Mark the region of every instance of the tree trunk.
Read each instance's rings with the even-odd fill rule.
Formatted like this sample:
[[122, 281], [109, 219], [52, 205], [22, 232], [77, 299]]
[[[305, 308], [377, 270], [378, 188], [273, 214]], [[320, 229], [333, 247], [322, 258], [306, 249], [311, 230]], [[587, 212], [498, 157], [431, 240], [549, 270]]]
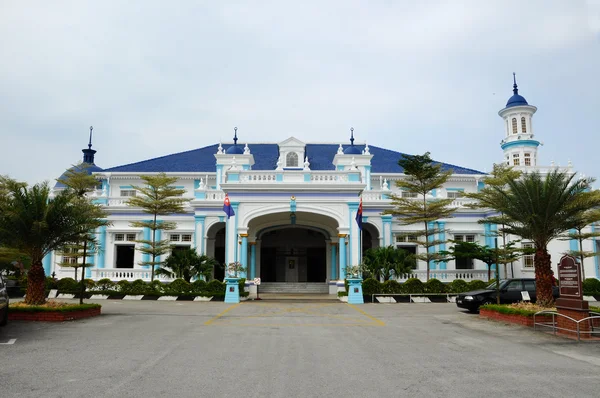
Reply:
[[84, 244], [83, 251], [83, 262], [81, 278], [80, 295], [80, 304], [83, 304], [83, 298], [85, 291], [85, 269], [86, 265], [87, 247], [87, 241], [88, 240], [84, 239], [83, 244]]
[[43, 266], [41, 260], [36, 260], [32, 265], [28, 273], [28, 280], [25, 301], [26, 304], [35, 305], [40, 305], [46, 303], [45, 294], [45, 274]]
[[551, 257], [546, 247], [542, 248], [537, 248], [534, 259], [536, 282], [536, 288], [537, 304], [543, 307], [551, 307], [554, 303], [553, 292], [552, 287], [553, 283], [553, 279], [551, 267]]

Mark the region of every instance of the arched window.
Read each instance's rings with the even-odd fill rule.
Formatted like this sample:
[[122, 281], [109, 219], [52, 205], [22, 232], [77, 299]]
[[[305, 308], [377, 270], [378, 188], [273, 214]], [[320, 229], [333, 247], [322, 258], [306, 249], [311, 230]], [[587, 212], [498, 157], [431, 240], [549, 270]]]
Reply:
[[522, 133], [527, 133], [526, 122], [526, 121], [525, 117], [521, 117]]
[[512, 130], [513, 134], [517, 134], [517, 120], [516, 118], [512, 118]]
[[296, 153], [292, 152], [291, 152], [286, 155], [286, 167], [298, 167], [298, 156]]

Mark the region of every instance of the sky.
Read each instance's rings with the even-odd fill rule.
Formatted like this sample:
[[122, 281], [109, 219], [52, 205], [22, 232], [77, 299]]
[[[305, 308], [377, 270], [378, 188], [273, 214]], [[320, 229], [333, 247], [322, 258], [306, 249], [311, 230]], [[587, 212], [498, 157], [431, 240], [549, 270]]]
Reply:
[[600, 178], [600, 0], [456, 1], [347, 0], [263, 1], [58, 1], [0, 1], [0, 174], [33, 184], [45, 180], [54, 181], [66, 169], [81, 160], [89, 139], [89, 126], [94, 126], [93, 145], [98, 166], [107, 168], [232, 140], [234, 126], [241, 142], [279, 142], [293, 136], [305, 142], [348, 143], [350, 126], [354, 128], [356, 141], [411, 154], [430, 152], [433, 159], [487, 172], [504, 157], [500, 146], [505, 127], [498, 113], [512, 94], [512, 73], [516, 71], [520, 94], [539, 109], [533, 119], [534, 136], [544, 144], [538, 151], [539, 165], [566, 165], [571, 159], [575, 171]]

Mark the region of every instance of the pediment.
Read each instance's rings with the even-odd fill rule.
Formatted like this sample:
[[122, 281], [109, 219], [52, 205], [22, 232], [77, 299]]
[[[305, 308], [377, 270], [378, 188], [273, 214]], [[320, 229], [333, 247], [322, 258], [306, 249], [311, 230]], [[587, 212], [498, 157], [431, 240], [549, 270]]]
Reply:
[[278, 144], [280, 148], [285, 147], [301, 147], [303, 148], [306, 144], [303, 142], [292, 136]]

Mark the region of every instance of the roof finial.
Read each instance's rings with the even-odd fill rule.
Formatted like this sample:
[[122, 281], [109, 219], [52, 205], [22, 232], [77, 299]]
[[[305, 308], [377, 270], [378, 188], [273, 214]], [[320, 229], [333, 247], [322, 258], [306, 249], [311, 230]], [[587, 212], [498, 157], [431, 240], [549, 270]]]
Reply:
[[236, 127], [234, 127], [234, 145], [237, 145], [237, 140], [238, 140], [237, 136], [237, 132], [238, 128]]
[[513, 72], [513, 83], [514, 81], [513, 88], [513, 92], [516, 96], [518, 93], [518, 88], [516, 80], [516, 74], [517, 73]]
[[350, 130], [351, 132], [351, 137], [350, 141], [352, 146], [354, 145], [354, 140], [353, 133], [354, 129], [352, 126]]
[[92, 145], [92, 138], [93, 126], [91, 126], [89, 127], [90, 133], [88, 148], [91, 149]]

